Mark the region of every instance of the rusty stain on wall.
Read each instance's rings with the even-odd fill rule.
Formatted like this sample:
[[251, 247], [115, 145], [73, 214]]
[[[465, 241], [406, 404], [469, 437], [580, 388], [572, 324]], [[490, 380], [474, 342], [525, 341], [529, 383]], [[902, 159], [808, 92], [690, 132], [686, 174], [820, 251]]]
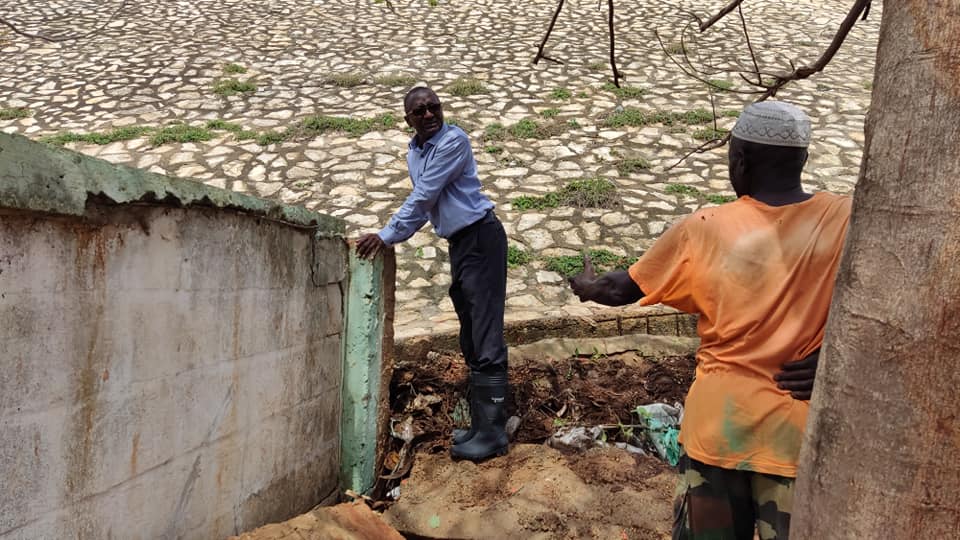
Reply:
[[97, 348], [103, 339], [102, 332], [106, 292], [106, 268], [107, 248], [103, 230], [80, 224], [70, 227], [76, 239], [74, 262], [74, 275], [80, 289], [87, 288], [94, 297], [92, 303], [95, 311], [89, 315], [86, 342], [83, 346], [82, 364], [77, 371], [78, 375], [74, 392], [74, 411], [65, 447], [72, 450], [67, 454], [68, 462], [65, 490], [68, 496], [83, 495], [86, 489], [86, 485], [93, 471], [94, 449], [94, 419], [97, 413], [102, 357]]

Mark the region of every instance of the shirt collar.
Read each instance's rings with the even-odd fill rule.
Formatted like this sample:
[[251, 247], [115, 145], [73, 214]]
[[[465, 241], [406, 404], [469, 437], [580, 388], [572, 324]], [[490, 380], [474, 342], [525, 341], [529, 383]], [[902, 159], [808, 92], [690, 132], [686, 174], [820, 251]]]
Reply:
[[[449, 127], [444, 121], [440, 130], [431, 137], [431, 138], [424, 142], [421, 152], [424, 152], [430, 148], [427, 146], [435, 146], [443, 135], [448, 131]], [[417, 146], [417, 137], [415, 134], [411, 139], [408, 145], [410, 150], [416, 150], [420, 147]]]

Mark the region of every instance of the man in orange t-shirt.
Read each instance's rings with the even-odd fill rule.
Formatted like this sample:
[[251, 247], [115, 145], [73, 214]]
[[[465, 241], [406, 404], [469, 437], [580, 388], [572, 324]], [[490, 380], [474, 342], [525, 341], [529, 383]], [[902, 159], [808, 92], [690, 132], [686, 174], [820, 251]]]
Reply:
[[851, 198], [823, 192], [805, 194], [800, 181], [810, 138], [810, 120], [796, 106], [768, 100], [746, 107], [733, 130], [729, 148], [729, 178], [739, 198], [734, 202], [697, 211], [670, 228], [629, 270], [596, 275], [588, 258], [583, 272], [569, 280], [576, 296], [609, 305], [662, 303], [699, 316], [698, 333], [701, 339], [695, 380], [687, 396], [680, 435], [684, 453], [679, 464], [681, 475], [675, 506], [674, 539], [752, 539], [755, 528], [762, 540], [787, 539], [793, 487], [817, 361], [851, 210]]

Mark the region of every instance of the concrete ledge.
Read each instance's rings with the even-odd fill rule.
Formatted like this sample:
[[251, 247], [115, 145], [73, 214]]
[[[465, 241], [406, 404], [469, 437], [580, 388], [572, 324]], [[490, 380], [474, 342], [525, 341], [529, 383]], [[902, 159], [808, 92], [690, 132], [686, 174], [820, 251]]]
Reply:
[[[631, 306], [623, 308], [609, 309], [594, 313], [592, 317], [550, 317], [505, 323], [505, 332], [508, 346], [516, 346], [556, 337], [576, 338], [620, 336], [634, 334], [644, 334], [668, 336], [696, 337], [697, 316], [683, 313], [663, 306], [642, 307]], [[458, 336], [456, 331], [416, 336], [398, 340], [395, 344], [395, 357], [398, 362], [426, 357], [428, 351], [440, 351], [454, 352], [459, 351]]]
[[344, 236], [346, 224], [340, 219], [316, 213], [302, 207], [290, 206], [209, 186], [197, 181], [175, 178], [108, 162], [65, 149], [43, 144], [19, 135], [0, 133], [0, 207], [78, 216], [84, 215], [89, 201], [123, 203], [146, 202], [176, 206], [204, 206], [234, 210], [281, 221], [291, 225], [317, 227], [318, 233], [330, 236]]

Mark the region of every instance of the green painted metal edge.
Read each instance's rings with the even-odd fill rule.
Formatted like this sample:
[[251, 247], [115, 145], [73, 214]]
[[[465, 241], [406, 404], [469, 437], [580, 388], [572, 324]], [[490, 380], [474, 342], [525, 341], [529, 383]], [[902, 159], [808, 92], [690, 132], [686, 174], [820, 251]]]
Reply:
[[376, 459], [378, 428], [378, 406], [380, 402], [381, 366], [384, 358], [383, 347], [385, 317], [383, 272], [384, 268], [384, 257], [380, 256], [371, 261], [357, 257], [354, 250], [350, 250], [344, 338], [341, 431], [341, 466], [340, 481], [342, 489], [351, 489], [359, 493], [367, 493], [373, 488], [376, 478]]
[[69, 215], [84, 215], [89, 199], [104, 198], [115, 203], [151, 202], [181, 206], [202, 206], [236, 210], [301, 226], [316, 227], [319, 234], [327, 236], [344, 236], [345, 222], [337, 218], [316, 213], [302, 207], [290, 206], [206, 185], [196, 181], [170, 177], [122, 165], [115, 164], [65, 149], [34, 141], [20, 135], [0, 133], [0, 207], [12, 208]]

